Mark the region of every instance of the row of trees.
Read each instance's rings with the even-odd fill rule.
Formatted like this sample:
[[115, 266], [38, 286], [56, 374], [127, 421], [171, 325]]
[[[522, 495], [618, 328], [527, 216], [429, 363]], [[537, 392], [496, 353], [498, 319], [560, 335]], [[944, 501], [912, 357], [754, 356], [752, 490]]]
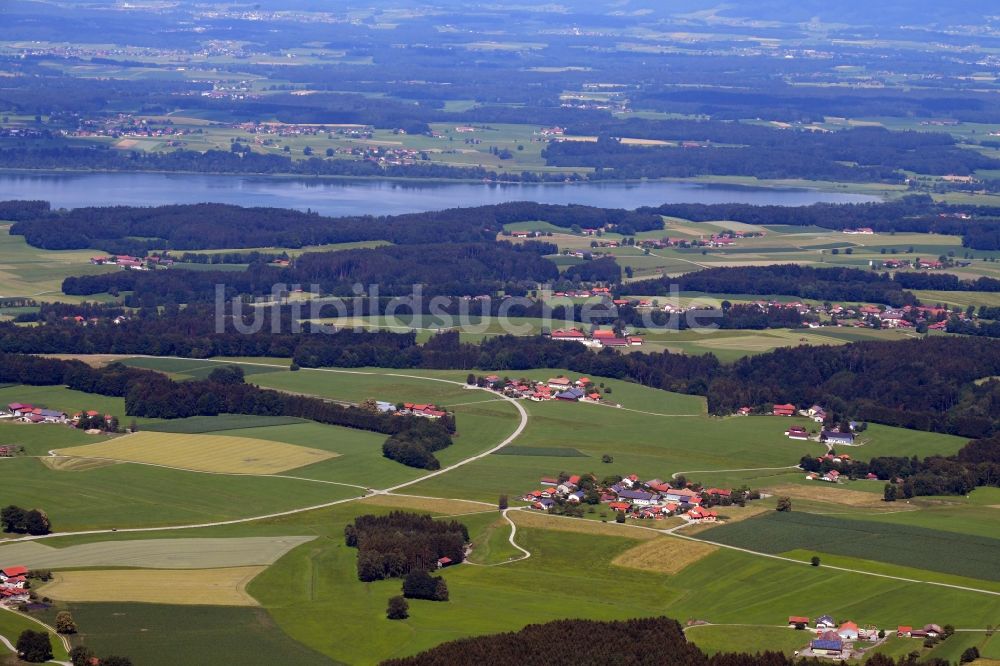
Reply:
[[[438, 560], [445, 556], [455, 563], [462, 563], [469, 538], [467, 527], [456, 521], [436, 521], [431, 516], [399, 511], [394, 511], [384, 515], [362, 515], [345, 527], [345, 544], [358, 549], [357, 571], [360, 580], [366, 582], [396, 577], [403, 577], [415, 570], [427, 572], [436, 569]], [[426, 580], [418, 583], [415, 578], [411, 591], [424, 592]]]

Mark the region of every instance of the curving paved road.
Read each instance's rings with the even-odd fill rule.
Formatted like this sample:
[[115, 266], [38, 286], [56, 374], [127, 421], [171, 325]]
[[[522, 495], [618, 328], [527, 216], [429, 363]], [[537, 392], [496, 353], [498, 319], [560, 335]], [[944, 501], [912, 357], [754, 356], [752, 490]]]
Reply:
[[[365, 488], [366, 492], [361, 496], [342, 499], [316, 505], [256, 516], [203, 523], [153, 527], [90, 530], [70, 532], [55, 532], [44, 535], [22, 537], [0, 541], [0, 544], [56, 538], [65, 536], [170, 531], [215, 527], [246, 523], [288, 516], [306, 512], [328, 508], [374, 495], [386, 495], [456, 469], [469, 463], [484, 458], [514, 441], [526, 428], [528, 420], [528, 413], [517, 400], [491, 392], [490, 395], [494, 395], [513, 404], [519, 413], [520, 421], [514, 432], [499, 444], [485, 451], [448, 466], [406, 482], [382, 490]], [[465, 387], [469, 385], [459, 381], [396, 373], [378, 373], [337, 369], [313, 368], [302, 371], [328, 372], [350, 374], [389, 376], [440, 382]], [[239, 361], [240, 365], [272, 367], [284, 367], [271, 364]], [[234, 362], [222, 360], [212, 360], [213, 363], [230, 364]], [[487, 390], [476, 387], [469, 387], [469, 390]], [[159, 358], [182, 358], [180, 357], [155, 357]], [[304, 481], [315, 481], [310, 479], [300, 479]]]

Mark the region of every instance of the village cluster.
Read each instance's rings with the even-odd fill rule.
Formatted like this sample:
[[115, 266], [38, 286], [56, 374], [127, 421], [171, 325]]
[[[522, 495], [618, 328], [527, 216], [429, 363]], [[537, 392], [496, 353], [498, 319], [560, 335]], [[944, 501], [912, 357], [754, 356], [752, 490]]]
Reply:
[[475, 377], [470, 375], [468, 384], [490, 389], [507, 397], [535, 401], [559, 400], [570, 402], [600, 402], [603, 398], [599, 387], [585, 376], [575, 380], [561, 376], [542, 381], [531, 380], [524, 378], [514, 380], [493, 375]]
[[675, 487], [670, 483], [657, 479], [642, 482], [637, 475], [633, 474], [607, 485], [598, 483], [592, 476], [570, 475], [563, 477], [543, 477], [540, 481], [541, 488], [527, 492], [521, 499], [530, 503], [530, 508], [542, 511], [555, 511], [556, 505], [572, 505], [601, 503], [623, 518], [661, 520], [668, 517], [679, 516], [689, 523], [717, 522], [719, 514], [708, 507], [716, 505], [730, 505], [735, 502], [743, 502], [758, 495], [747, 491], [737, 491], [740, 495], [734, 498], [734, 491], [720, 488], [702, 488], [696, 484], [680, 483]]
[[113, 256], [91, 257], [90, 263], [96, 265], [115, 265], [127, 270], [154, 270], [158, 268], [168, 268], [174, 265], [174, 259], [167, 256], [155, 255], [151, 255], [144, 257], [136, 257], [129, 255], [111, 255]]
[[[836, 622], [831, 615], [823, 615], [816, 620], [811, 629], [809, 617], [793, 616], [788, 617], [788, 625], [793, 628], [814, 631], [816, 636], [805, 651], [799, 652], [799, 656], [808, 657], [822, 657], [839, 660], [862, 656], [864, 651], [882, 642], [889, 633], [873, 625], [862, 627], [851, 620]], [[897, 626], [896, 636], [902, 638], [922, 638], [934, 640], [947, 637], [948, 633], [937, 624], [928, 624], [921, 628], [914, 628], [910, 626]]]
[[166, 139], [203, 133], [202, 129], [194, 129], [175, 126], [171, 120], [157, 121], [141, 118], [137, 118], [131, 114], [120, 113], [109, 117], [103, 117], [80, 119], [77, 129], [69, 130], [60, 130], [62, 135], [68, 137], [100, 137], [123, 138], [151, 138]]
[[29, 404], [15, 402], [7, 405], [5, 409], [0, 407], [0, 419], [9, 419], [24, 423], [37, 424], [65, 424], [76, 427], [82, 423], [87, 426], [101, 425], [101, 429], [113, 430], [117, 428], [117, 418], [109, 414], [103, 414], [95, 410], [89, 410], [77, 412], [71, 417], [61, 410], [55, 410]]
[[597, 329], [588, 334], [575, 328], [566, 330], [562, 329], [553, 330], [550, 334], [551, 340], [579, 342], [589, 347], [599, 348], [608, 347], [626, 347], [641, 346], [644, 341], [641, 336], [620, 334], [612, 330], [602, 329]]

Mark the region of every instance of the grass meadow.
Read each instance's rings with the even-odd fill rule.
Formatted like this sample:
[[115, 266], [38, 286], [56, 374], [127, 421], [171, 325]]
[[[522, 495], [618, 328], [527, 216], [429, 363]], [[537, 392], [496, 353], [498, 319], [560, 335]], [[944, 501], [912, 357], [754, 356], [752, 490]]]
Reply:
[[51, 469], [35, 458], [15, 458], [1, 461], [5, 475], [18, 479], [17, 484], [5, 484], [4, 501], [21, 506], [42, 508], [48, 513], [54, 531], [74, 531], [107, 528], [143, 527], [209, 522], [273, 513], [305, 506], [310, 506], [359, 495], [359, 489], [273, 477], [252, 477], [197, 473], [122, 463], [80, 471], [61, 471]]
[[[224, 664], [237, 663], [249, 666], [271, 666], [282, 663], [292, 663], [304, 666], [330, 666], [330, 660], [288, 637], [264, 610], [257, 608], [213, 606], [183, 606], [141, 603], [67, 603], [57, 607], [69, 609], [81, 630], [80, 639], [100, 654], [120, 654], [129, 656], [134, 663], [152, 666], [166, 666], [182, 663]], [[54, 610], [49, 620], [54, 621]]]
[[1000, 539], [933, 530], [919, 527], [840, 518], [793, 511], [789, 513], [771, 512], [747, 521], [719, 526], [702, 533], [700, 537], [712, 542], [775, 554], [804, 549], [882, 562], [988, 581], [1000, 581]]
[[[400, 623], [384, 620], [385, 600], [400, 589], [398, 580], [363, 584], [355, 578], [355, 551], [344, 546], [339, 527], [361, 508], [350, 505], [311, 515], [288, 518], [281, 523], [313, 523], [321, 538], [294, 550], [251, 583], [250, 590], [291, 636], [340, 661], [367, 664], [392, 656], [411, 654], [437, 642], [472, 634], [518, 629], [526, 624], [568, 616], [595, 618], [665, 614], [683, 621], [700, 618], [712, 622], [782, 625], [789, 614], [817, 615], [827, 612], [861, 622], [917, 624], [935, 621], [973, 627], [982, 625], [1000, 609], [1000, 602], [967, 592], [927, 589], [919, 585], [809, 567], [726, 550], [710, 554], [672, 576], [629, 569], [611, 564], [612, 560], [633, 548], [637, 542], [624, 536], [632, 528], [622, 528], [623, 536], [570, 532], [523, 525], [518, 530], [517, 542], [533, 553], [530, 559], [494, 567], [461, 566], [444, 571], [451, 593], [451, 602], [411, 602], [411, 618]], [[500, 545], [509, 533], [497, 525], [495, 514], [459, 518], [470, 526], [475, 543], [488, 543], [488, 553], [474, 555], [474, 560], [494, 564], [513, 555]], [[762, 634], [754, 648], [789, 649], [785, 634]], [[738, 639], [727, 645], [720, 639], [715, 649], [743, 649]], [[323, 620], [332, 613], [343, 620], [333, 627]], [[920, 604], [932, 594], [935, 604]]]

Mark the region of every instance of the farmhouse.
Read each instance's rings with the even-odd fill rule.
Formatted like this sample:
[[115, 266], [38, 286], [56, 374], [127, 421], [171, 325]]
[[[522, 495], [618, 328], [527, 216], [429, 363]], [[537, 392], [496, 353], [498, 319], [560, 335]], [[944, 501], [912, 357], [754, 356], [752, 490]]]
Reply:
[[716, 522], [718, 518], [718, 514], [717, 512], [705, 509], [697, 505], [685, 514], [685, 518], [690, 522]]
[[575, 341], [582, 342], [586, 339], [586, 335], [577, 329], [574, 328], [567, 330], [558, 329], [551, 332], [550, 337], [552, 340]]
[[835, 483], [839, 483], [840, 472], [836, 470], [831, 470], [825, 473], [821, 478], [824, 481]]
[[844, 433], [832, 430], [823, 430], [821, 434], [821, 440], [831, 444], [854, 445], [855, 435], [849, 432]]
[[652, 493], [641, 491], [623, 490], [617, 494], [620, 500], [626, 500], [635, 505], [648, 506], [656, 503], [658, 496]]
[[556, 394], [555, 397], [557, 400], [572, 401], [577, 401], [581, 399], [585, 396], [585, 392], [583, 389], [574, 387], [562, 392]]
[[845, 641], [857, 640], [859, 637], [859, 628], [857, 624], [851, 621], [847, 621], [840, 625], [837, 631], [838, 636]]
[[808, 440], [809, 436], [808, 432], [805, 428], [798, 426], [794, 426], [785, 431], [786, 436], [790, 439], [803, 440]]
[[[829, 638], [823, 637], [811, 641], [810, 648], [815, 655], [819, 656], [840, 657], [844, 649], [843, 641], [837, 638]], [[836, 636], [835, 632], [833, 635]]]
[[836, 624], [832, 616], [828, 615], [823, 615], [816, 619], [816, 625], [815, 625], [817, 629], [830, 629], [836, 626]]
[[791, 416], [795, 415], [796, 411], [796, 407], [791, 404], [775, 404], [772, 410], [772, 414], [778, 416]]
[[664, 498], [668, 501], [682, 503], [696, 503], [701, 501], [700, 495], [692, 490], [682, 488], [680, 489], [671, 489], [665, 493]]
[[821, 423], [825, 421], [827, 416], [826, 412], [820, 405], [814, 405], [807, 410], [807, 415], [811, 418], [817, 423]]

